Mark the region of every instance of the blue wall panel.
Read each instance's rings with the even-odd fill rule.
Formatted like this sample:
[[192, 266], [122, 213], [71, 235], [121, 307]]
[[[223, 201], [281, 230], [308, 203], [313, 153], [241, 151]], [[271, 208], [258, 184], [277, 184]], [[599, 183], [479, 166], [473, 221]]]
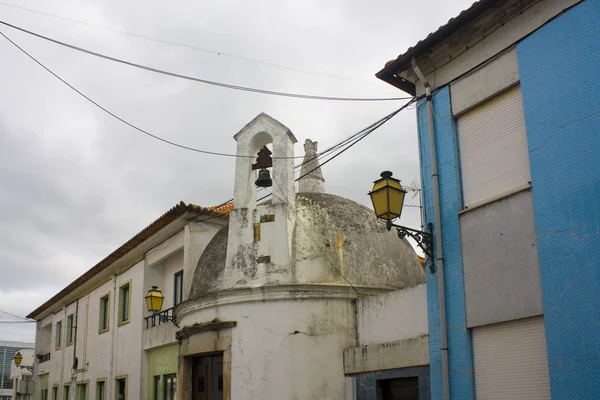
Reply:
[[[453, 399], [474, 399], [473, 365], [470, 332], [466, 327], [466, 323], [462, 260], [460, 241], [458, 212], [462, 209], [462, 194], [459, 170], [460, 164], [458, 153], [456, 126], [451, 114], [450, 96], [448, 86], [435, 91], [433, 98], [440, 191], [443, 237], [446, 298], [450, 377], [450, 392]], [[431, 399], [442, 399], [439, 303], [437, 273], [433, 274], [427, 271], [428, 312], [429, 320]], [[424, 99], [418, 103], [418, 124], [425, 221], [434, 223], [432, 188], [426, 105]]]
[[600, 399], [600, 94], [600, 1], [588, 0], [574, 7], [522, 41], [517, 47], [530, 159], [547, 342], [551, 386], [553, 399]]

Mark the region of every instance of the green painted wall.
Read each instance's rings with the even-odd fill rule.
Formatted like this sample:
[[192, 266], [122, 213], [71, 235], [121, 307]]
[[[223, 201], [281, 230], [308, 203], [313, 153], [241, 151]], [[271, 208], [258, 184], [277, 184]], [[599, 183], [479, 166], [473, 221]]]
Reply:
[[[177, 373], [178, 363], [178, 344], [173, 344], [148, 351], [148, 366], [147, 389], [147, 396], [149, 400], [154, 399], [154, 376]], [[161, 377], [159, 388], [159, 393], [158, 400], [162, 400], [162, 394], [163, 390], [162, 386], [163, 382]]]

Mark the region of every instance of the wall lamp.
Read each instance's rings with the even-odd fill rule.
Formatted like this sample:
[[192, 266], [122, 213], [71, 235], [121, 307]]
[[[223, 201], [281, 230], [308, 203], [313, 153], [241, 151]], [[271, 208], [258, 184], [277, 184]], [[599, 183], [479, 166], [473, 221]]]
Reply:
[[15, 365], [20, 368], [22, 369], [26, 369], [31, 373], [35, 372], [34, 371], [34, 367], [32, 366], [21, 365], [23, 358], [23, 357], [20, 352], [17, 352], [14, 357]]
[[148, 311], [152, 314], [153, 317], [157, 317], [160, 322], [172, 322], [178, 329], [179, 327], [176, 318], [165, 313], [161, 313], [161, 311], [164, 299], [164, 296], [157, 286], [152, 286], [145, 298]]
[[415, 240], [417, 244], [430, 259], [430, 270], [434, 273], [433, 260], [433, 245], [432, 224], [428, 222], [426, 231], [421, 231], [395, 224], [392, 221], [400, 217], [402, 210], [406, 193], [398, 179], [392, 177], [392, 172], [388, 171], [383, 171], [380, 175], [380, 179], [374, 181], [373, 189], [368, 193], [371, 199], [375, 213], [378, 219], [385, 220], [389, 232], [393, 227], [396, 228], [399, 238], [402, 239], [408, 236]]

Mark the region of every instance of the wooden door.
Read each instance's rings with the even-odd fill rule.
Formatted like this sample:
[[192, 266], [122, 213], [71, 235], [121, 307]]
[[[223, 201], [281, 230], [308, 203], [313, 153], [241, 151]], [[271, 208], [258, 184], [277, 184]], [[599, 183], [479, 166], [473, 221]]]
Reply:
[[192, 400], [223, 400], [223, 354], [215, 354], [213, 355], [195, 357], [193, 361], [192, 381]]

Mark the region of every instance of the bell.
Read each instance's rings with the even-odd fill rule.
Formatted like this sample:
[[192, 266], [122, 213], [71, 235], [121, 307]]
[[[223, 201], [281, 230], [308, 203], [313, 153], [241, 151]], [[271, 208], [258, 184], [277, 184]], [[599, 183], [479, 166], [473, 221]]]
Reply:
[[255, 182], [256, 186], [260, 187], [264, 187], [264, 188], [273, 186], [272, 185], [272, 181], [271, 179], [269, 170], [265, 168], [261, 168], [259, 171], [258, 178]]

